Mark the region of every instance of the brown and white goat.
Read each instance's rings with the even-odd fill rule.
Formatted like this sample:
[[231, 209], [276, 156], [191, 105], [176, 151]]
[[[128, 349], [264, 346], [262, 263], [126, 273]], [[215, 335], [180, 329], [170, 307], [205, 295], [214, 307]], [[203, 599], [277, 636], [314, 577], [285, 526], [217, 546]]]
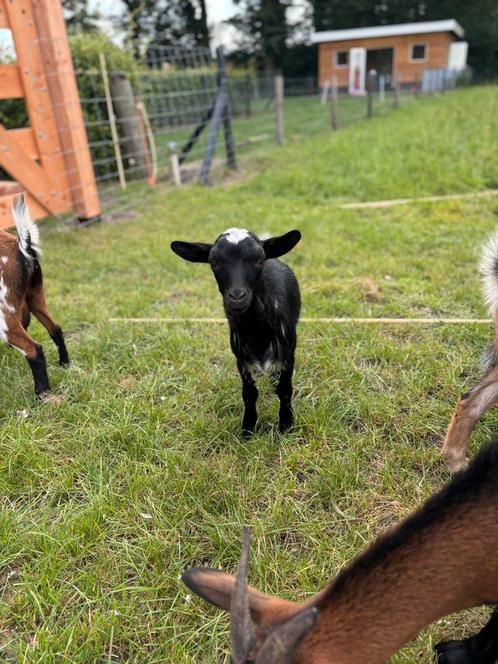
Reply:
[[[296, 603], [261, 593], [247, 585], [247, 567], [249, 548], [249, 532], [245, 531], [243, 549], [236, 577], [218, 570], [197, 567], [186, 572], [182, 578], [189, 588], [209, 602], [231, 613], [232, 662], [239, 664], [381, 664], [430, 624], [444, 616], [458, 610], [498, 602], [498, 441], [482, 450], [467, 470], [457, 474], [450, 483], [398, 526], [379, 538], [338, 575], [323, 591], [305, 603]], [[498, 656], [497, 620], [495, 616], [480, 642], [477, 637], [473, 646], [482, 648], [479, 656], [467, 655], [466, 642], [453, 642], [438, 645], [439, 660], [451, 664], [493, 664]]]
[[485, 300], [488, 306], [495, 325], [495, 338], [483, 355], [483, 365], [484, 373], [483, 377], [475, 387], [463, 395], [458, 402], [447, 431], [443, 447], [443, 454], [450, 471], [458, 471], [465, 467], [467, 462], [466, 455], [470, 436], [475, 426], [479, 420], [490, 408], [498, 403], [498, 233], [496, 233], [484, 248], [481, 259], [480, 270]]
[[51, 317], [47, 308], [43, 286], [42, 273], [39, 261], [40, 252], [38, 227], [32, 222], [23, 197], [19, 196], [15, 201], [12, 210], [14, 221], [17, 229], [18, 237], [0, 229], [0, 339], [21, 352], [26, 357], [33, 375], [35, 392], [39, 397], [50, 392], [46, 363], [42, 346], [30, 337], [27, 331], [32, 313], [47, 330], [58, 349], [60, 365], [69, 365], [69, 358], [62, 330]]

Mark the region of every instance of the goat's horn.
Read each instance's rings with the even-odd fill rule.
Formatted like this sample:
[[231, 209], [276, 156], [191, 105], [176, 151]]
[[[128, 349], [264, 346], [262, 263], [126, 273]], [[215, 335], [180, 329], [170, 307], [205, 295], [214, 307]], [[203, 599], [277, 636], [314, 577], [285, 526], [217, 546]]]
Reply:
[[255, 639], [255, 634], [252, 624], [249, 606], [249, 601], [247, 589], [247, 571], [249, 555], [250, 541], [250, 531], [248, 527], [244, 528], [242, 551], [238, 565], [235, 586], [232, 594], [230, 608], [230, 635], [232, 654], [232, 660], [233, 664], [244, 664], [248, 658], [251, 649]]
[[259, 653], [256, 660], [256, 664], [287, 664], [292, 661], [293, 655], [296, 648], [307, 633], [314, 627], [318, 613], [317, 607], [312, 607], [298, 613], [272, 632], [266, 640]]

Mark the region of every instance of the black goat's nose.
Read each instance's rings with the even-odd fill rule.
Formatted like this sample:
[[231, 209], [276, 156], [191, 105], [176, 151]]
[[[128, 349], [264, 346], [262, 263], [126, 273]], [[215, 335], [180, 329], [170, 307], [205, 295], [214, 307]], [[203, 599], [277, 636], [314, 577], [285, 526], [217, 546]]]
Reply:
[[239, 289], [231, 289], [228, 291], [228, 295], [231, 300], [236, 301], [240, 301], [246, 298], [247, 296], [247, 291], [243, 289], [237, 288]]

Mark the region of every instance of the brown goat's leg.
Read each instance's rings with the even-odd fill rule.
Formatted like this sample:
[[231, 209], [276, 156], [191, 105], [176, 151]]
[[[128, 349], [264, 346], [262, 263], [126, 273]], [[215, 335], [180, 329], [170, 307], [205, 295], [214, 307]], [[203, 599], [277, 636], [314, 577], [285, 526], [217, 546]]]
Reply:
[[37, 396], [50, 393], [50, 389], [45, 358], [42, 346], [35, 342], [29, 335], [24, 328], [20, 319], [16, 316], [12, 316], [7, 319], [7, 327], [5, 335], [7, 343], [21, 352], [26, 358], [32, 372], [34, 383], [35, 392]]
[[59, 364], [66, 367], [70, 362], [68, 352], [66, 346], [62, 329], [52, 318], [49, 314], [42, 285], [40, 284], [33, 288], [28, 295], [27, 299], [30, 310], [33, 314], [46, 329], [58, 349], [59, 355]]
[[466, 466], [466, 455], [469, 438], [478, 420], [494, 405], [498, 402], [498, 367], [496, 367], [476, 386], [459, 400], [450, 423], [443, 446], [443, 455], [450, 470], [454, 472], [460, 470]]

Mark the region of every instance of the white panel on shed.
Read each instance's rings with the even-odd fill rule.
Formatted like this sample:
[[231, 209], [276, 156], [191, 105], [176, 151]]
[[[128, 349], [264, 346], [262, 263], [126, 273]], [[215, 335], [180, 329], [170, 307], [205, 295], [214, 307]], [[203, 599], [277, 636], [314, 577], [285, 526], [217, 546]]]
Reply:
[[366, 49], [364, 48], [355, 47], [350, 49], [349, 56], [349, 94], [354, 95], [365, 95], [365, 89], [366, 63]]
[[454, 42], [450, 44], [448, 63], [448, 69], [451, 70], [461, 71], [465, 69], [467, 62], [468, 42]]

